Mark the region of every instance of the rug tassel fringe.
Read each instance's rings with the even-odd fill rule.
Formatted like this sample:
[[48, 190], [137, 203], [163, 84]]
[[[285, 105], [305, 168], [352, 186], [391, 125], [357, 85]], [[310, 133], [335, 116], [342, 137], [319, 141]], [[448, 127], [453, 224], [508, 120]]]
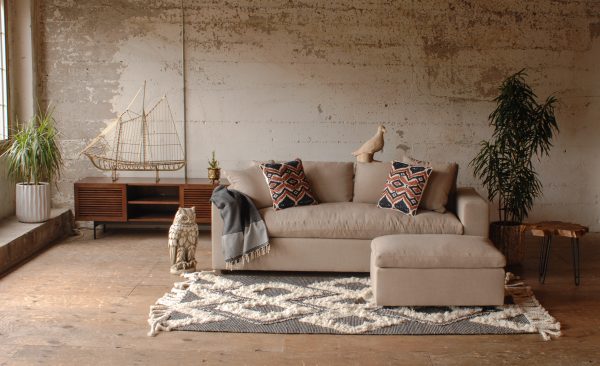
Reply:
[[150, 326], [150, 330], [147, 336], [156, 336], [161, 331], [169, 331], [172, 329], [165, 324], [170, 317], [172, 312], [172, 306], [180, 302], [185, 295], [187, 289], [194, 280], [188, 277], [188, 280], [184, 282], [179, 282], [174, 284], [174, 288], [157, 301], [156, 304], [150, 307], [149, 319], [148, 322]]
[[543, 340], [547, 341], [561, 336], [561, 324], [544, 309], [534, 295], [531, 287], [527, 286], [521, 281], [519, 277], [507, 271], [505, 279], [505, 289], [513, 298], [516, 304], [522, 307], [525, 311], [525, 315], [541, 336]]

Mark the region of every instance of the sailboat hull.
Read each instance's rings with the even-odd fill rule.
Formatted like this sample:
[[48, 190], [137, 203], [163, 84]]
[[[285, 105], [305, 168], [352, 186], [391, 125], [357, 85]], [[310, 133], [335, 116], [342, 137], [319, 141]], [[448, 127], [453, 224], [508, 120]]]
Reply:
[[[141, 114], [128, 108], [116, 118], [117, 119], [106, 128], [81, 152], [87, 156], [96, 168], [106, 171], [113, 171], [113, 176], [116, 171], [176, 171], [186, 166], [184, 151], [177, 130], [169, 104], [165, 96], [147, 111], [143, 103]], [[131, 106], [139, 93], [130, 104]]]
[[93, 165], [97, 168], [104, 171], [111, 171], [115, 170], [122, 171], [176, 171], [182, 169], [185, 165], [185, 161], [182, 160], [178, 161], [150, 162], [138, 163], [140, 162], [131, 162], [117, 161], [113, 159], [110, 159], [97, 156], [88, 156]]

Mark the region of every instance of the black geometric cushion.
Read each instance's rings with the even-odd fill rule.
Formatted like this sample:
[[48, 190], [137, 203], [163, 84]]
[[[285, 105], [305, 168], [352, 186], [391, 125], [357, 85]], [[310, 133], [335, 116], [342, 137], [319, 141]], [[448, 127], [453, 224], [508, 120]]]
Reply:
[[416, 214], [418, 206], [432, 171], [431, 167], [412, 165], [393, 160], [391, 169], [386, 183], [384, 187], [382, 196], [378, 203], [378, 207], [383, 208], [395, 209], [407, 215], [413, 216]]
[[273, 209], [278, 210], [296, 206], [313, 205], [318, 203], [312, 193], [310, 185], [306, 178], [303, 168], [302, 162], [299, 158], [286, 163], [264, 163], [260, 165], [269, 187], [273, 203]]

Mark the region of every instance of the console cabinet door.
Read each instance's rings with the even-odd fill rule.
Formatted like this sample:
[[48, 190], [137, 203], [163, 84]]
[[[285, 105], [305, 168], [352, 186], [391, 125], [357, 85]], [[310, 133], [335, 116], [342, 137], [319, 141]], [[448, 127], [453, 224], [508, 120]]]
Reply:
[[180, 196], [182, 200], [182, 207], [195, 207], [196, 215], [196, 223], [211, 223], [211, 206], [210, 199], [214, 186], [210, 185], [181, 185]]
[[75, 183], [75, 212], [76, 220], [81, 221], [93, 221], [122, 222], [127, 221], [126, 188], [125, 184], [85, 184]]

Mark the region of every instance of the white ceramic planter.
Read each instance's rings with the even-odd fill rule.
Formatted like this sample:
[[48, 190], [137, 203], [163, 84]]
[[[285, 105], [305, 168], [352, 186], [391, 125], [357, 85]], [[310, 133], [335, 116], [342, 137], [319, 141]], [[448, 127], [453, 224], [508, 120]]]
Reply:
[[40, 182], [38, 185], [32, 184], [16, 183], [16, 214], [17, 218], [20, 222], [31, 223], [35, 223], [47, 221], [50, 217], [51, 209], [51, 203], [50, 184], [45, 182]]

